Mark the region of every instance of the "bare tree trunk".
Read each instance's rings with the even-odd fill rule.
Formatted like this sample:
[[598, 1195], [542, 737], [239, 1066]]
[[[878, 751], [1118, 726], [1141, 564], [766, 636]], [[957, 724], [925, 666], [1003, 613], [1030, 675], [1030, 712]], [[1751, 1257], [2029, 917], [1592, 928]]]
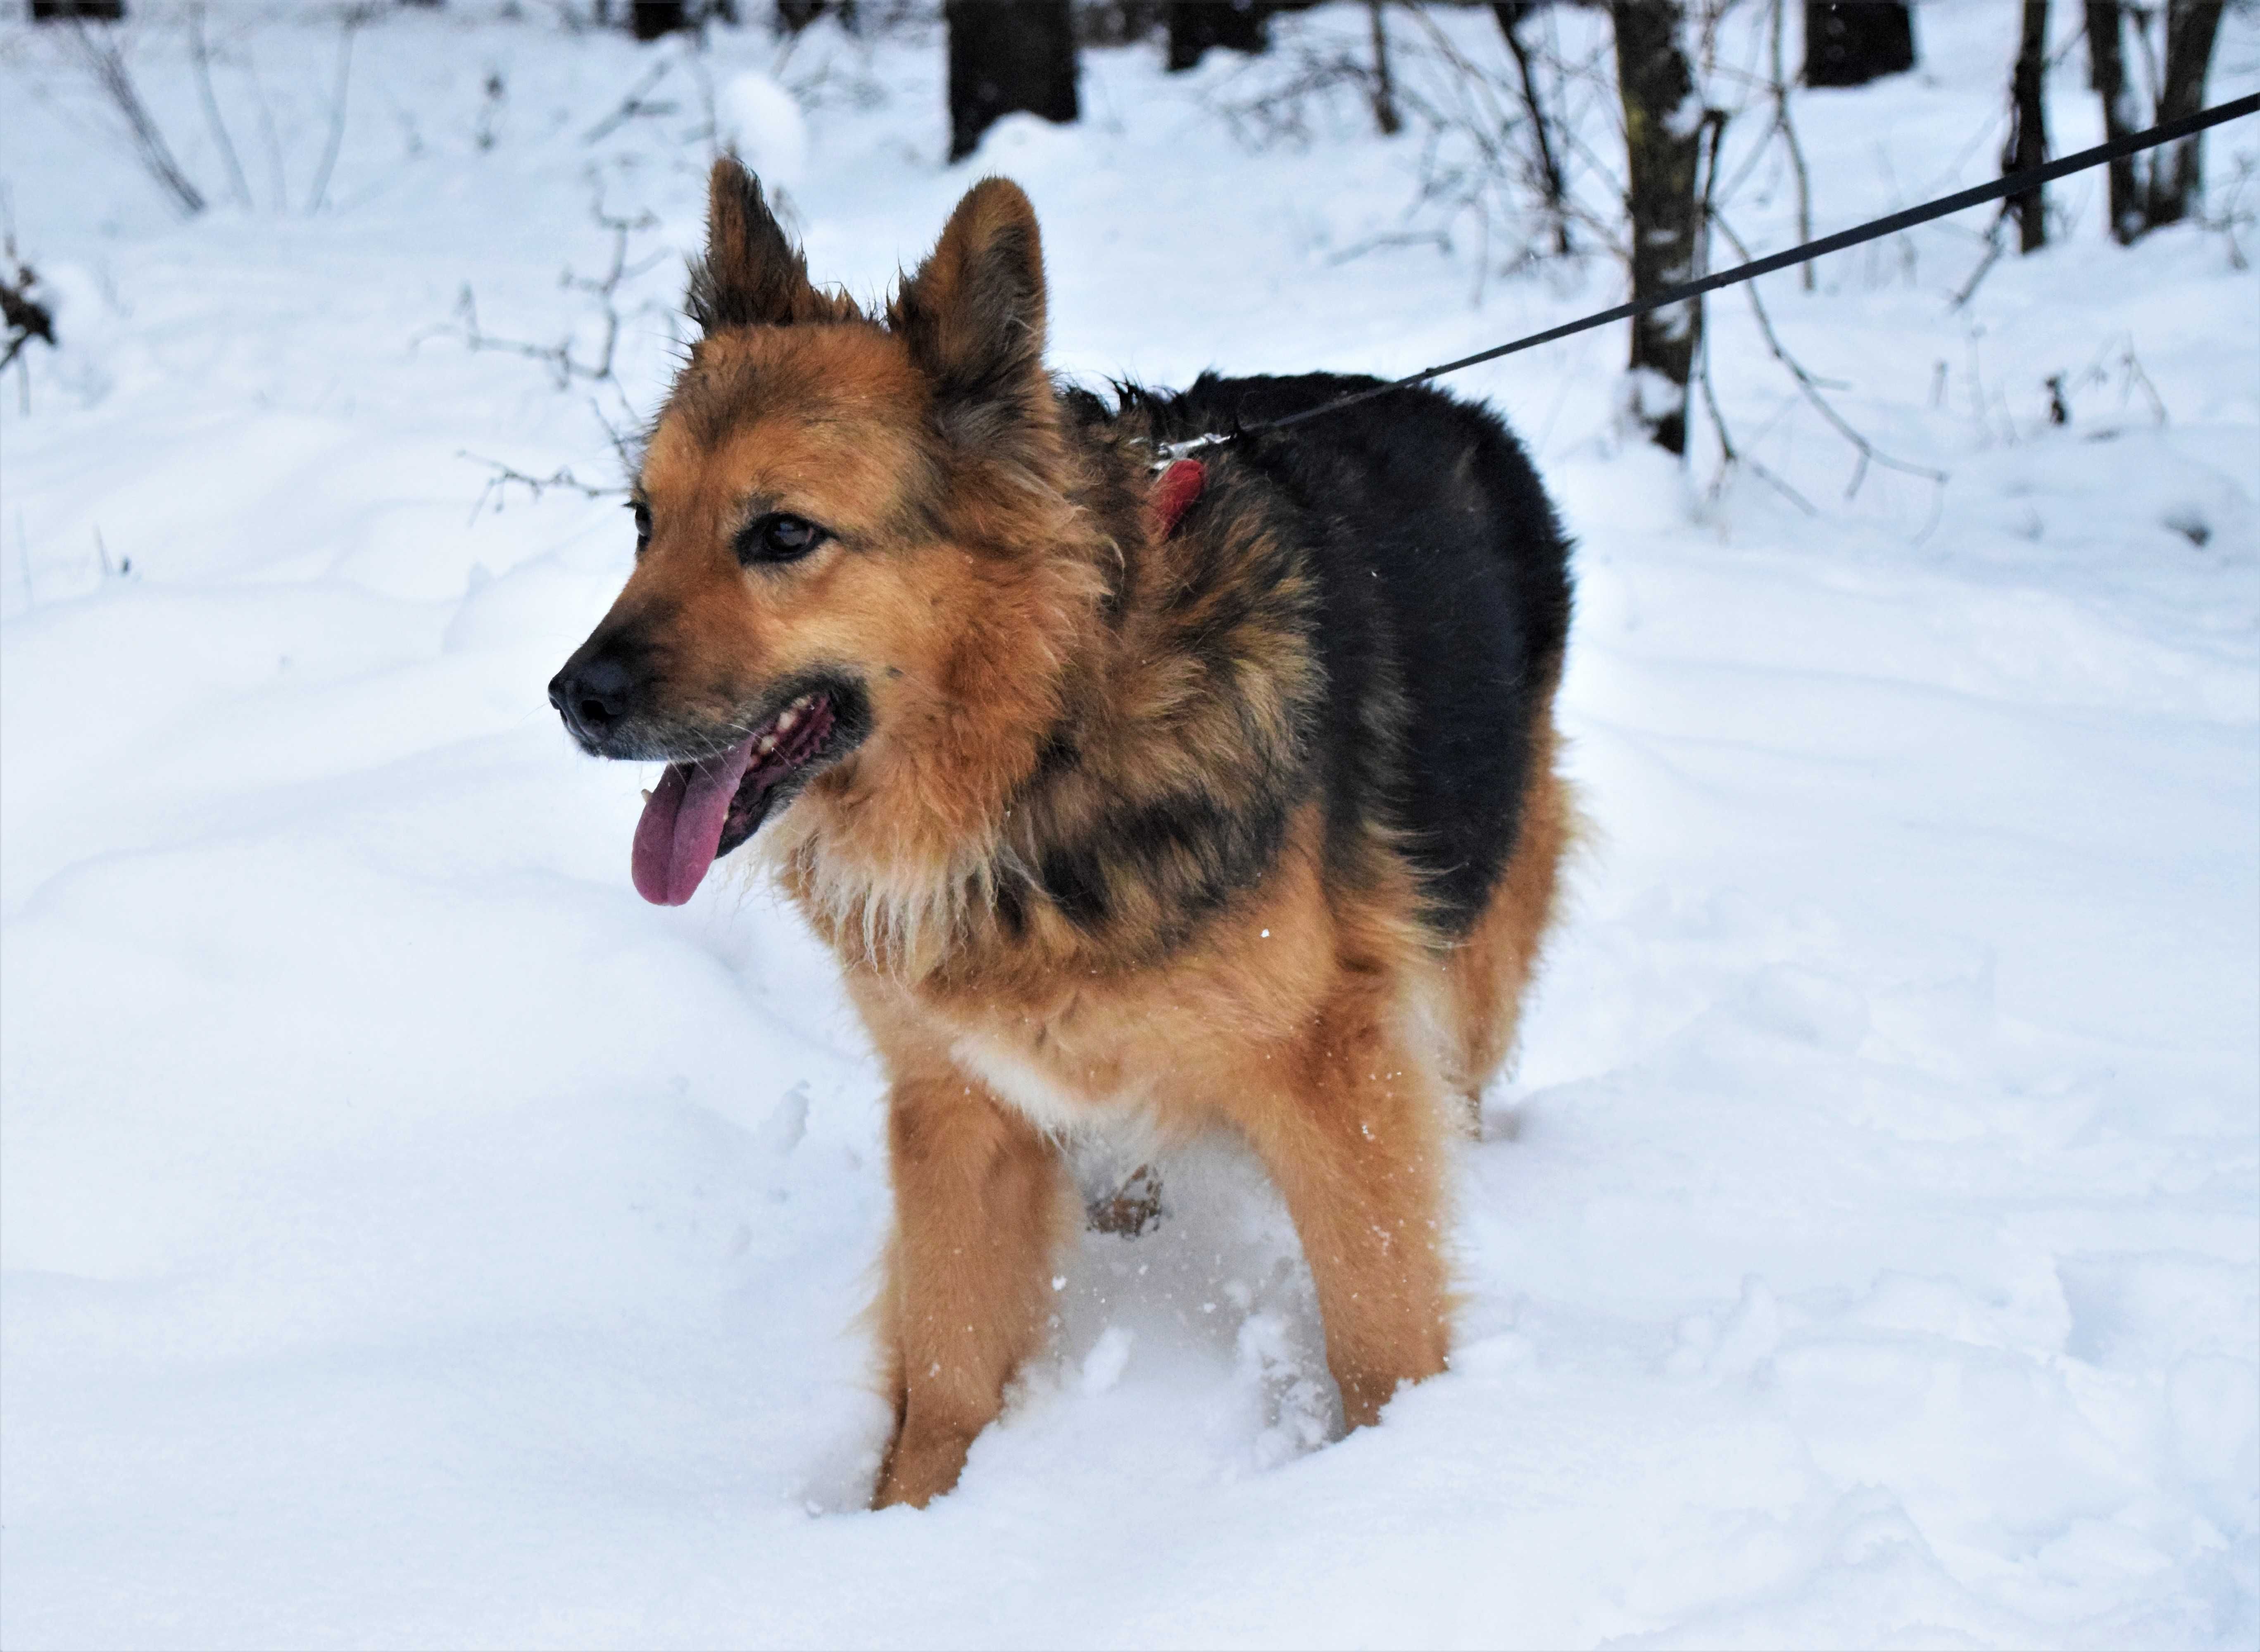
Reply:
[[[1680, 0], [1614, 0], [1611, 7], [1627, 154], [1632, 286], [1635, 301], [1696, 275], [1699, 254], [1697, 181], [1704, 123], [1681, 39], [1685, 18]], [[1677, 455], [1685, 452], [1687, 396], [1702, 324], [1701, 301], [1694, 298], [1634, 318], [1629, 363], [1634, 375], [1635, 413], [1657, 444]]]
[[1886, 75], [1913, 69], [1916, 61], [1911, 8], [1901, 0], [1806, 0], [1806, 85], [1816, 87], [1846, 87], [1861, 85]]
[[1177, 73], [1194, 68], [1207, 50], [1216, 46], [1256, 55], [1267, 50], [1269, 7], [1255, 0], [1170, 0], [1165, 8], [1167, 37], [1167, 69]]
[[1567, 256], [1571, 251], [1565, 183], [1554, 147], [1548, 121], [1539, 99], [1530, 54], [1517, 31], [1521, 19], [1536, 9], [1530, 0], [1497, 0], [1492, 11], [1517, 66], [1523, 104], [1531, 125], [1548, 210], [1554, 222], [1556, 253]]
[[776, 29], [783, 33], [797, 35], [828, 11], [838, 19], [842, 28], [852, 33], [857, 30], [858, 19], [855, 0], [777, 0], [774, 19]]
[[972, 152], [989, 126], [1005, 113], [1026, 111], [1058, 123], [1074, 122], [1078, 117], [1076, 46], [1069, 0], [946, 0], [952, 162]]
[[[2126, 78], [2122, 25], [2123, 0], [2085, 0], [2085, 25], [2090, 61], [2091, 84], [2101, 101], [2106, 140], [2115, 140], [2140, 128], [2141, 111]], [[2110, 230], [2114, 239], [2123, 245], [2131, 244], [2142, 232], [2144, 211], [2135, 157], [2126, 156], [2108, 163], [2107, 196]]]
[[68, 20], [75, 18], [93, 21], [121, 21], [125, 14], [125, 0], [32, 0], [30, 14], [32, 21], [39, 22]]
[[683, 0], [632, 0], [631, 23], [636, 39], [646, 41], [655, 39], [688, 26]]
[[[2156, 116], [2160, 124], [2195, 113], [2203, 107], [2204, 85], [2223, 9], [2223, 0], [2169, 0], [2166, 11], [2166, 63]], [[2201, 133], [2179, 140], [2157, 154], [2151, 163], [2146, 222], [2149, 228], [2182, 220], [2192, 211], [2201, 188]]]
[[[2005, 176], [2043, 165], [2047, 158], [2043, 85], [2049, 0], [2022, 0], [2020, 47], [2013, 75], [2013, 127], [2001, 162]], [[2008, 198], [2004, 208], [2018, 220], [2020, 253], [2030, 254], [2046, 245], [2044, 190], [2037, 187]]]

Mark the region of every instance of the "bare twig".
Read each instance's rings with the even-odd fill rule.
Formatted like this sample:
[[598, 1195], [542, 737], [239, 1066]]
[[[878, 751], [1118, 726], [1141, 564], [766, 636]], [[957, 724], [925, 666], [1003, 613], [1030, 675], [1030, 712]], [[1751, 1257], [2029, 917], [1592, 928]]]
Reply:
[[625, 486], [603, 487], [581, 481], [569, 467], [561, 467], [548, 476], [538, 477], [504, 463], [461, 449], [456, 457], [487, 467], [490, 473], [469, 517], [473, 520], [487, 511], [490, 502], [497, 513], [506, 506], [508, 489], [522, 486], [534, 502], [539, 502], [549, 490], [573, 492], [590, 500], [628, 497], [629, 490]]
[[2169, 413], [2161, 397], [2139, 361], [2131, 333], [2125, 333], [2106, 342], [2099, 352], [2097, 360], [2082, 376], [2084, 381], [2099, 384], [2108, 383], [2109, 377], [2102, 361], [2116, 348], [2115, 364], [2121, 374], [2121, 405], [2123, 410], [2138, 390], [2149, 405], [2155, 423], [2162, 426], [2170, 423]]
[[166, 190], [185, 217], [193, 217], [205, 210], [204, 197], [179, 166], [157, 125], [139, 97], [118, 44], [106, 31], [97, 33], [75, 14], [69, 18], [75, 44], [100, 86], [126, 122], [136, 151], [145, 168]]
[[[1739, 451], [1717, 397], [1711, 368], [1712, 329], [1699, 329], [1694, 365], [1695, 375], [1720, 447], [1720, 468], [1709, 492], [1714, 500], [1723, 490], [1727, 477], [1736, 467], [1744, 467], [1771, 486], [1808, 517], [1820, 513], [1803, 495], [1748, 454]], [[1702, 267], [1709, 267], [1708, 233], [1717, 222], [1716, 198], [1718, 170], [1727, 115], [1716, 109], [1706, 112], [1706, 150], [1699, 225], [1704, 238], [1699, 261]]]
[[[1613, 105], [1613, 84], [1593, 59], [1573, 64], [1551, 49], [1534, 52], [1520, 31], [1508, 29], [1509, 15], [1521, 9], [1508, 4], [1493, 9], [1515, 66], [1511, 77], [1470, 60], [1424, 7], [1410, 11], [1426, 39], [1417, 61], [1435, 67], [1402, 101], [1430, 133], [1423, 161], [1421, 199], [1448, 211], [1474, 214], [1488, 247], [1494, 220], [1519, 225], [1529, 211], [1521, 203], [1534, 201], [1553, 254], [1576, 253], [1571, 225], [1584, 229], [1594, 245], [1621, 251], [1621, 225], [1579, 205], [1570, 168], [1573, 160], [1600, 183], [1613, 204], [1622, 194], [1606, 165], [1578, 140], [1568, 114], [1549, 119], [1540, 91], [1541, 70], [1560, 89], [1581, 86], [1603, 104]], [[1523, 256], [1532, 256], [1531, 239], [1525, 230]]]
[[673, 59], [659, 62], [621, 101], [614, 110], [583, 136], [583, 144], [594, 144], [627, 121], [648, 115], [662, 115], [673, 112], [677, 106], [672, 103], [653, 104], [645, 102], [646, 95], [654, 89], [674, 68]]
[[[1796, 185], [1799, 240], [1800, 245], [1813, 239], [1810, 174], [1790, 112], [1789, 85], [1784, 74], [1783, 41], [1786, 0], [1773, 0], [1770, 32], [1770, 88], [1775, 109], [1774, 128], [1784, 139]], [[1801, 284], [1806, 292], [1814, 291], [1816, 276], [1810, 260], [1799, 266]]]
[[1699, 347], [1697, 378], [1721, 448], [1721, 468], [1710, 490], [1714, 500], [1722, 490], [1727, 476], [1735, 468], [1744, 468], [1777, 491], [1806, 517], [1818, 517], [1819, 510], [1797, 490], [1749, 454], [1737, 449], [1716, 397], [1710, 368], [1710, 340], [1707, 334]]
[[288, 192], [285, 163], [279, 133], [275, 124], [271, 104], [258, 75], [250, 44], [247, 39], [244, 47], [244, 64], [247, 75], [258, 99], [261, 130], [268, 166], [272, 210], [279, 215], [288, 212]]
[[1967, 304], [2003, 252], [2002, 218], [1997, 217], [1986, 234], [1986, 251], [1963, 287], [1950, 302], [1949, 310], [1959, 311]]
[[1399, 113], [1393, 88], [1383, 0], [1368, 0], [1372, 57], [1371, 97], [1377, 125], [1383, 136], [1395, 136], [1402, 128], [1403, 121]]
[[[1741, 283], [1770, 352], [1791, 375], [1806, 401], [1854, 447], [1858, 456], [1844, 497], [1849, 500], [1856, 497], [1871, 464], [1929, 480], [1938, 489], [1937, 501], [1942, 501], [1949, 474], [1899, 459], [1883, 451], [1841, 415], [1821, 392], [1821, 383], [1786, 349], [1773, 327], [1755, 281]], [[1714, 228], [1734, 247], [1737, 256], [1748, 261], [1751, 254], [1724, 218], [1720, 217], [1713, 218]]]
[[1384, 233], [1367, 238], [1330, 255], [1327, 261], [1333, 266], [1348, 263], [1375, 251], [1420, 246], [1432, 247], [1448, 256], [1453, 250], [1453, 243], [1448, 234], [1441, 230]]
[[[623, 432], [605, 414], [600, 404], [592, 396], [590, 404], [591, 412], [604, 431], [623, 475], [633, 476], [640, 472], [640, 465], [636, 449], [640, 438], [632, 431]], [[633, 423], [633, 414], [630, 408], [629, 416]]]
[[2220, 191], [2221, 204], [2218, 211], [2201, 218], [2202, 226], [2221, 232], [2227, 243], [2231, 269], [2242, 272], [2250, 267], [2237, 232], [2255, 222], [2256, 213], [2249, 198], [2256, 173], [2260, 173], [2260, 158], [2247, 153], [2235, 157], [2236, 171], [2233, 181], [2226, 190]]
[[342, 145], [354, 39], [368, 14], [357, 6], [347, 12], [342, 20], [331, 105], [331, 121], [325, 148], [308, 196], [306, 211], [309, 217], [319, 211], [325, 199], [332, 173]]
[[1531, 53], [1518, 32], [1525, 7], [1512, 4], [1496, 4], [1493, 11], [1515, 62], [1525, 114], [1530, 124], [1546, 201], [1554, 220], [1556, 253], [1566, 256], [1571, 253], [1566, 191], [1562, 170], [1554, 151], [1546, 115], [1536, 87]]
[[211, 75], [211, 59], [204, 32], [204, 7], [197, 4], [189, 9], [190, 52], [204, 111], [230, 176], [232, 189], [238, 204], [248, 211], [253, 204], [246, 176], [213, 91]]
[[667, 256], [663, 251], [631, 265], [626, 254], [633, 233], [654, 227], [658, 221], [647, 211], [630, 219], [605, 213], [600, 197], [591, 207], [596, 221], [612, 234], [610, 264], [602, 276], [576, 276], [569, 267], [562, 275], [561, 285], [595, 296], [602, 304], [603, 338], [591, 360], [584, 361], [576, 354], [570, 335], [554, 345], [544, 345], [489, 334], [480, 324], [474, 290], [466, 282], [460, 291], [454, 325], [432, 331], [460, 331], [468, 350], [512, 354], [547, 363], [561, 390], [577, 380], [602, 383], [611, 380], [623, 318], [614, 301], [623, 283], [649, 270]]

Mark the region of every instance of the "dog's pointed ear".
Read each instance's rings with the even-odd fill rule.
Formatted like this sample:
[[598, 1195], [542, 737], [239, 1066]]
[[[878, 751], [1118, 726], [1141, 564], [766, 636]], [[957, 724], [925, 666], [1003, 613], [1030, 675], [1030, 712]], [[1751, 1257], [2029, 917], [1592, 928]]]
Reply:
[[704, 258], [692, 265], [685, 310], [706, 334], [732, 326], [790, 324], [832, 318], [835, 305], [811, 284], [803, 254], [790, 244], [765, 200], [759, 182], [733, 158], [726, 156], [715, 161], [711, 173], [708, 244]]
[[941, 404], [993, 405], [1041, 419], [1053, 399], [1043, 369], [1047, 304], [1040, 236], [1033, 209], [1019, 187], [1000, 177], [976, 182], [955, 208], [932, 254], [902, 288], [890, 310], [890, 324], [908, 346], [914, 361], [933, 384]]

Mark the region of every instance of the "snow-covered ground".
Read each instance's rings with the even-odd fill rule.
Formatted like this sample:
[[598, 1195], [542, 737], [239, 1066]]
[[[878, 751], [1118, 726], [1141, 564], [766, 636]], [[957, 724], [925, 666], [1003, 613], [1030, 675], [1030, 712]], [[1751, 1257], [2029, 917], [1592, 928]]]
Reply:
[[[1593, 832], [1518, 1069], [1463, 1161], [1462, 1323], [1453, 1369], [1336, 1443], [1313, 1307], [1282, 1210], [1243, 1159], [1218, 1147], [1168, 1167], [1169, 1219], [1142, 1240], [1089, 1236], [1067, 1269], [1059, 1345], [933, 1508], [863, 1513], [882, 1420], [857, 1316], [885, 1220], [880, 1082], [820, 953], [766, 895], [719, 880], [681, 912], [640, 903], [626, 872], [642, 771], [574, 756], [542, 690], [623, 576], [631, 540], [615, 498], [487, 489], [486, 461], [616, 483], [606, 433], [655, 404], [717, 104], [786, 186], [819, 275], [879, 292], [982, 171], [1019, 178], [1044, 218], [1061, 367], [1178, 383], [1200, 368], [1408, 370], [1613, 300], [1608, 261], [1487, 275], [1471, 226], [1418, 211], [1419, 137], [1379, 141], [1347, 100], [1268, 147], [1228, 111], [1293, 69], [1292, 52], [1166, 78], [1155, 45], [1085, 54], [1082, 125], [1007, 121], [968, 164], [943, 166], [939, 42], [716, 32], [707, 56], [561, 30], [549, 7], [385, 12], [354, 40], [342, 153], [313, 216], [339, 37], [327, 11], [215, 4], [213, 77], [254, 205], [238, 208], [199, 107], [181, 13], [146, 0], [132, 61], [213, 212], [177, 223], [54, 35], [0, 24], [0, 168], [17, 241], [55, 296], [61, 346], [0, 381], [0, 908], [2, 912], [0, 1640], [11, 1647], [417, 1645], [2247, 1645], [2260, 1635], [2260, 282], [2194, 226], [2118, 250], [2100, 236], [2099, 175], [2058, 187], [2062, 243], [1994, 266], [1963, 310], [1983, 213], [1765, 283], [1782, 336], [1877, 445], [1950, 481], [1870, 469], [1799, 400], [1735, 294], [1713, 303], [1717, 384], [1736, 439], [1814, 512], [1744, 470], [1719, 493], [1615, 432], [1621, 333], [1593, 333], [1463, 377], [1526, 432], [1583, 547], [1565, 719]], [[2013, 5], [1925, 5], [1918, 75], [1795, 100], [1825, 231], [1985, 176], [1998, 155]], [[598, 200], [629, 232], [615, 380], [466, 345], [461, 292], [491, 335], [597, 354], [609, 260]], [[1729, 209], [1757, 247], [1791, 239], [1786, 179], [1765, 161]], [[2077, 45], [2050, 81], [2059, 148], [2096, 138]], [[2214, 97], [2260, 84], [2260, 15], [2227, 21]], [[2260, 134], [2248, 121], [2210, 139], [2217, 203]], [[1279, 27], [1285, 44], [1365, 30], [1342, 8]], [[1505, 62], [1482, 7], [1446, 21], [1470, 54]], [[1721, 38], [1726, 64], [1756, 61], [1756, 7]], [[589, 134], [662, 64], [644, 114]], [[2072, 422], [2051, 427], [2044, 381], [2063, 374]]]

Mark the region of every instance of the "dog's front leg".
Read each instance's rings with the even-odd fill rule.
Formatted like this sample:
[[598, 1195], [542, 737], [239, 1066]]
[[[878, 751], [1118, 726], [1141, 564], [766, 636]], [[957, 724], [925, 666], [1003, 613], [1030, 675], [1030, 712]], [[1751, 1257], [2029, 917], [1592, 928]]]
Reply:
[[1329, 1366], [1338, 1383], [1348, 1428], [1370, 1426], [1401, 1384], [1420, 1381], [1445, 1369], [1448, 1341], [1448, 1294], [1442, 1230], [1447, 1137], [1441, 1079], [1400, 1029], [1390, 991], [1347, 983], [1300, 1039], [1257, 1071], [1233, 1098], [1227, 1111], [1256, 1148], [1286, 1200], [1317, 1288]]
[[873, 1505], [921, 1505], [955, 1487], [973, 1439], [1001, 1411], [1006, 1383], [1043, 1340], [1051, 1317], [1050, 1264], [1062, 1233], [1067, 1205], [1064, 1171], [1055, 1146], [976, 1082], [952, 1067], [898, 1074], [890, 1098], [890, 1142], [897, 1218], [879, 1312], [892, 1366], [897, 1429], [880, 1472]]

